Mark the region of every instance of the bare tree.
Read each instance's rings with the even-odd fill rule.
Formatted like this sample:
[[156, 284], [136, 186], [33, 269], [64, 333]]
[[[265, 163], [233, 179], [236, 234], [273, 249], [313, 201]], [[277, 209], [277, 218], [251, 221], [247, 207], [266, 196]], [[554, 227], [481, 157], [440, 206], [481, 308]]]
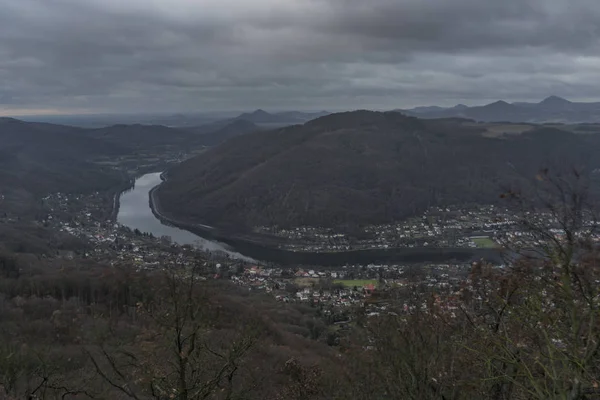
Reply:
[[61, 366], [66, 360], [48, 357], [49, 349], [43, 349], [33, 350], [26, 346], [18, 347], [7, 345], [0, 347], [0, 398], [15, 399], [66, 399], [70, 396], [79, 396], [79, 398], [91, 398], [92, 396], [85, 388], [83, 384], [74, 384], [66, 379], [65, 372]]
[[600, 293], [598, 285], [600, 281], [600, 255], [594, 241], [597, 223], [589, 190], [589, 181], [581, 171], [574, 170], [567, 174], [554, 174], [544, 169], [536, 177], [535, 196], [529, 197], [517, 192], [508, 192], [505, 196], [520, 206], [519, 223], [524, 238], [520, 247], [509, 244], [515, 255], [508, 270], [504, 271], [485, 265], [478, 265], [474, 268], [469, 288], [464, 293], [469, 300], [461, 309], [473, 327], [481, 332], [479, 343], [466, 344], [466, 348], [475, 354], [484, 373], [482, 382], [489, 382], [489, 395], [497, 399], [523, 398], [544, 398], [583, 399], [590, 395], [598, 395], [600, 328]]
[[147, 304], [138, 304], [138, 314], [146, 317], [147, 328], [137, 339], [138, 345], [131, 348], [88, 350], [90, 359], [97, 373], [111, 387], [127, 397], [137, 399], [176, 399], [180, 400], [203, 399], [233, 399], [237, 389], [235, 380], [244, 364], [244, 358], [256, 342], [258, 331], [254, 326], [247, 326], [236, 332], [217, 330], [214, 325], [218, 317], [218, 309], [211, 304], [210, 293], [202, 282], [198, 267], [190, 270], [175, 270], [166, 272], [163, 281], [151, 302]]

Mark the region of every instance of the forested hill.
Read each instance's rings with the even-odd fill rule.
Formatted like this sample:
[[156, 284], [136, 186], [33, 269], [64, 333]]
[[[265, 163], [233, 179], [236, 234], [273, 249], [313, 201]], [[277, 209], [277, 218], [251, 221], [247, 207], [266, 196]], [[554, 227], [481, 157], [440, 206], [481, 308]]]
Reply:
[[3, 117], [0, 121], [0, 193], [3, 197], [0, 211], [13, 211], [26, 212], [39, 197], [47, 193], [60, 191], [75, 192], [83, 192], [107, 189], [119, 183], [122, 178], [121, 174], [112, 169], [98, 166], [91, 161], [97, 158], [109, 155], [123, 155], [127, 150], [117, 145], [86, 136], [83, 129], [66, 126], [37, 123], [30, 123]]
[[186, 131], [155, 125], [118, 125], [97, 129], [88, 129], [47, 123], [27, 122], [11, 118], [0, 118], [0, 212], [12, 212], [23, 216], [30, 213], [32, 207], [43, 195], [53, 192], [65, 192], [78, 193], [111, 190], [126, 183], [125, 173], [114, 165], [118, 160], [129, 157], [135, 159], [143, 155], [149, 158], [159, 159], [167, 155], [202, 148], [203, 144], [198, 135]]
[[215, 145], [229, 138], [258, 129], [254, 124], [241, 120], [203, 127], [201, 132], [171, 128], [159, 125], [114, 125], [102, 128], [90, 129], [55, 124], [23, 121], [11, 118], [0, 118], [0, 199], [1, 211], [27, 213], [33, 204], [44, 194], [61, 191], [72, 192], [103, 191], [123, 184], [124, 174], [116, 169], [114, 163], [125, 158], [139, 159], [141, 155], [149, 159], [161, 160], [169, 157]]
[[171, 128], [159, 125], [143, 125], [139, 124], [127, 125], [121, 124], [98, 129], [88, 130], [85, 133], [87, 136], [120, 146], [134, 150], [142, 149], [146, 150], [168, 146], [184, 146], [193, 140], [194, 135], [186, 131]]
[[391, 221], [421, 212], [429, 206], [470, 202], [496, 202], [505, 185], [529, 179], [542, 167], [554, 164], [564, 166], [579, 164], [584, 161], [596, 162], [593, 157], [600, 144], [597, 135], [579, 135], [553, 128], [533, 126], [529, 131], [518, 135], [485, 136], [486, 126], [459, 119], [423, 120], [392, 112], [356, 111], [329, 115], [301, 125], [241, 136], [185, 162], [169, 172], [169, 179], [158, 192], [163, 212], [173, 217], [223, 227], [247, 228], [259, 225], [297, 226], [308, 225], [339, 227]]

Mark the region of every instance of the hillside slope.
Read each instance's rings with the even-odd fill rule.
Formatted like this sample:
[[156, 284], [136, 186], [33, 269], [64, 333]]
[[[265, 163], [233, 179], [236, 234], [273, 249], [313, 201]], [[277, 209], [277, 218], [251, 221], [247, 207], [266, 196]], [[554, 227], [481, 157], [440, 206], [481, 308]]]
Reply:
[[241, 119], [219, 121], [214, 123], [188, 129], [186, 130], [197, 135], [193, 142], [200, 145], [207, 146], [215, 146], [233, 137], [253, 132], [260, 129], [255, 123]]
[[418, 213], [433, 205], [496, 201], [504, 184], [518, 182], [534, 175], [539, 168], [550, 163], [567, 165], [591, 158], [598, 145], [582, 136], [548, 128], [541, 128], [519, 136], [492, 138], [483, 137], [477, 127], [465, 127], [460, 120], [422, 120], [393, 112], [384, 113], [364, 111], [328, 115], [303, 125], [237, 137], [169, 171], [167, 182], [158, 190], [162, 211], [174, 218], [238, 230], [259, 225], [297, 226], [306, 225], [351, 228], [355, 225], [387, 222]]
[[87, 130], [86, 133], [89, 137], [113, 144], [121, 147], [140, 151], [153, 150], [166, 147], [184, 147], [193, 142], [195, 138], [193, 134], [185, 130], [171, 128], [159, 125], [143, 125], [139, 124], [127, 125], [120, 124], [98, 129]]
[[117, 145], [86, 136], [83, 129], [49, 124], [29, 123], [4, 117], [0, 122], [0, 193], [5, 198], [2, 207], [25, 212], [30, 208], [35, 199], [46, 193], [59, 191], [82, 192], [106, 189], [118, 184], [122, 178], [121, 174], [111, 169], [98, 166], [91, 161], [98, 157], [123, 154], [127, 151]]

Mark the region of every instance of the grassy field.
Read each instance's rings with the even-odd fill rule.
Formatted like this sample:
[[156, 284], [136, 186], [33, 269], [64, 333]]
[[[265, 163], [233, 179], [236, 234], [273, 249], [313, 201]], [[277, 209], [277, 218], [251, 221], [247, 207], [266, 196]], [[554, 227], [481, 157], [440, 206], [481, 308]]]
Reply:
[[489, 238], [473, 238], [472, 241], [476, 244], [478, 248], [494, 248], [498, 247], [498, 244], [491, 239]]
[[360, 287], [358, 288], [371, 284], [377, 286], [377, 280], [334, 280], [334, 283], [339, 284], [341, 284], [347, 287], [351, 287], [351, 288], [355, 286]]

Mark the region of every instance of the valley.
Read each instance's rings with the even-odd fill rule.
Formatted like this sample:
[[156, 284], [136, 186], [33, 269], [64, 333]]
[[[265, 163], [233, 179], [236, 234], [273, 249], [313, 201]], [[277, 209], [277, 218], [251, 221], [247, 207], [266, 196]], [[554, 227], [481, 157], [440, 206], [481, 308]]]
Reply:
[[600, 2], [591, 0], [375, 0], [258, 1], [159, 0], [0, 0], [0, 400], [600, 400], [600, 95]]
[[[511, 189], [500, 184], [505, 177], [523, 188], [523, 196], [538, 192], [553, 176], [536, 164], [560, 154], [563, 162], [581, 161], [598, 150], [596, 136], [573, 129], [527, 124], [510, 129], [510, 124], [476, 124], [471, 121], [440, 120], [431, 122], [388, 113], [357, 112], [331, 115], [303, 124], [268, 131], [243, 122], [213, 132], [210, 147], [204, 133], [178, 132], [166, 127], [118, 126], [91, 130], [44, 125], [36, 140], [27, 140], [28, 123], [10, 121], [20, 128], [0, 131], [20, 146], [4, 148], [16, 156], [4, 173], [20, 178], [2, 180], [0, 203], [0, 289], [7, 300], [2, 307], [13, 342], [27, 341], [37, 349], [50, 344], [54, 350], [45, 352], [55, 365], [70, 351], [77, 362], [63, 365], [44, 376], [43, 361], [28, 361], [34, 366], [9, 393], [26, 393], [30, 382], [39, 380], [49, 393], [63, 394], [82, 389], [82, 378], [66, 376], [90, 374], [93, 385], [84, 390], [98, 394], [115, 389], [103, 385], [101, 360], [121, 359], [124, 345], [147, 363], [156, 358], [155, 350], [145, 356], [146, 342], [164, 351], [161, 340], [144, 337], [149, 331], [172, 335], [172, 328], [159, 325], [147, 313], [157, 309], [171, 315], [179, 298], [171, 293], [193, 287], [206, 292], [205, 306], [213, 301], [220, 317], [210, 316], [211, 331], [225, 336], [263, 320], [254, 355], [247, 363], [283, 365], [300, 353], [302, 359], [330, 363], [330, 373], [337, 375], [340, 353], [350, 360], [361, 360], [364, 350], [348, 350], [348, 343], [358, 343], [362, 349], [372, 345], [370, 339], [355, 338], [367, 325], [422, 314], [442, 319], [450, 324], [462, 324], [466, 304], [477, 310], [496, 289], [485, 288], [482, 297], [469, 304], [461, 293], [477, 284], [478, 274], [485, 273], [501, 286], [523, 257], [531, 257], [533, 250], [566, 240], [557, 211], [535, 202], [526, 207]], [[591, 215], [584, 214], [576, 232], [595, 246], [600, 236], [588, 228], [596, 224]], [[289, 384], [278, 382], [286, 374], [273, 369], [258, 390], [286, 391]], [[154, 376], [132, 365], [131, 375], [123, 371], [121, 382], [136, 382], [133, 376]], [[302, 206], [304, 190], [319, 208]], [[596, 185], [597, 165], [591, 160], [590, 184]], [[26, 193], [32, 202], [16, 201], [12, 193]], [[203, 337], [217, 347], [220, 339]], [[23, 358], [32, 356], [26, 349], [19, 351]], [[509, 172], [502, 168], [511, 159]]]
[[[539, 166], [557, 159], [573, 163], [590, 157], [599, 146], [600, 140], [593, 134], [580, 134], [576, 126], [552, 127], [538, 125], [478, 124], [462, 120], [420, 120], [395, 113], [379, 113], [361, 111], [324, 116], [305, 124], [267, 131], [248, 132], [246, 123], [237, 124], [240, 134], [237, 138], [221, 128], [230, 122], [212, 123], [204, 131], [224, 136], [225, 144], [210, 148], [196, 138], [208, 135], [158, 126], [120, 125], [90, 130], [46, 124], [32, 124], [31, 131], [43, 129], [48, 140], [53, 135], [77, 134], [77, 141], [93, 142], [94, 156], [85, 155], [89, 170], [98, 173], [110, 172], [114, 177], [108, 186], [97, 185], [103, 181], [91, 177], [94, 196], [106, 202], [102, 212], [106, 220], [119, 222], [117, 197], [138, 179], [155, 182], [141, 189], [131, 210], [147, 210], [139, 218], [140, 226], [129, 225], [160, 237], [170, 224], [194, 233], [173, 230], [185, 238], [180, 245], [214, 241], [224, 243], [252, 259], [284, 265], [338, 266], [351, 264], [386, 263], [469, 262], [482, 259], [502, 264], [501, 250], [509, 238], [519, 237], [521, 229], [514, 205], [499, 198], [503, 189], [527, 185]], [[43, 213], [38, 204], [29, 208], [27, 213], [16, 213], [23, 204], [10, 198], [13, 187], [7, 185], [0, 206], [9, 214], [39, 221]], [[89, 189], [76, 183], [65, 191], [56, 186], [65, 195], [90, 195]], [[17, 128], [24, 131], [28, 123], [12, 120], [5, 122], [4, 136]], [[62, 160], [84, 154], [61, 146]], [[165, 182], [160, 184], [156, 171], [164, 171]], [[50, 196], [59, 191], [45, 190]], [[234, 121], [245, 121], [241, 115]]]

